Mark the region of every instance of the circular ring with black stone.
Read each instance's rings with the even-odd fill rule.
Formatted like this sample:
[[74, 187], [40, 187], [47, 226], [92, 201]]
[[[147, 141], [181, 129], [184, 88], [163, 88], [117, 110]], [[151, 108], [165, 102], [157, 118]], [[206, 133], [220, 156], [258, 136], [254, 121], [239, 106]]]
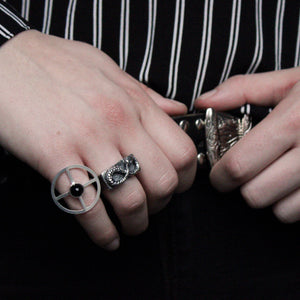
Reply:
[[[94, 171], [89, 168], [85, 166], [79, 165], [71, 165], [61, 170], [55, 177], [52, 182], [51, 188], [51, 192], [52, 198], [55, 203], [59, 208], [65, 212], [76, 215], [85, 213], [93, 208], [99, 200], [101, 191], [101, 187], [98, 175]], [[72, 175], [72, 169], [81, 169], [87, 172], [90, 178], [87, 182], [83, 183], [79, 183], [75, 181]], [[58, 181], [63, 174], [66, 174], [68, 179], [70, 183], [69, 189], [64, 192], [60, 194], [57, 193], [56, 186]], [[91, 185], [94, 185], [96, 189], [96, 194], [92, 202], [88, 203], [85, 202], [85, 188]], [[80, 204], [81, 208], [77, 209], [72, 209], [67, 206], [63, 200], [67, 197], [71, 197], [77, 200]]]

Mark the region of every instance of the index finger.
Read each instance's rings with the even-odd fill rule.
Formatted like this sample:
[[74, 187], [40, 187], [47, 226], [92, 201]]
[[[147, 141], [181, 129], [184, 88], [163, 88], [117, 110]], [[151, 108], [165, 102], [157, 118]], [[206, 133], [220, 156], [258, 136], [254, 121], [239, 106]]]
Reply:
[[282, 125], [282, 121], [283, 117], [280, 112], [280, 109], [274, 111], [255, 127], [241, 140], [231, 149], [224, 155], [220, 161], [216, 163], [211, 172], [210, 177], [212, 185], [218, 190], [222, 192], [226, 192], [232, 190], [248, 181], [259, 173], [285, 152], [292, 146], [292, 138], [287, 134], [283, 132], [284, 128]]

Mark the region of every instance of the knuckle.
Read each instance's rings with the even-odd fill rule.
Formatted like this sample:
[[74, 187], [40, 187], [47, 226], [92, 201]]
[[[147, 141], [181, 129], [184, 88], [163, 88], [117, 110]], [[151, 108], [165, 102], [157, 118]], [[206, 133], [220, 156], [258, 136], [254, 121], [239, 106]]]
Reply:
[[155, 193], [155, 197], [158, 198], [163, 199], [169, 197], [173, 194], [175, 190], [178, 185], [179, 180], [177, 174], [175, 170], [168, 170], [167, 172], [163, 173], [163, 174], [158, 180], [157, 188]]
[[184, 170], [188, 168], [196, 162], [197, 156], [197, 151], [195, 146], [193, 142], [189, 139], [184, 143], [184, 146], [178, 155], [178, 158], [176, 162], [174, 162], [175, 169], [178, 171]]
[[128, 216], [133, 215], [140, 212], [145, 207], [146, 203], [146, 196], [143, 190], [139, 189], [134, 189], [123, 198], [119, 203], [117, 207], [118, 215], [122, 217], [123, 216]]
[[240, 75], [235, 75], [229, 78], [227, 81], [228, 82], [235, 85], [239, 86], [244, 84], [245, 78], [246, 75], [238, 74]]
[[122, 106], [120, 102], [112, 101], [114, 102], [107, 102], [103, 105], [102, 110], [103, 108], [103, 114], [110, 125], [112, 125], [114, 127], [118, 127], [123, 125], [127, 122], [128, 118], [127, 114], [124, 107]]
[[224, 163], [224, 167], [225, 173], [233, 182], [238, 184], [242, 183], [247, 176], [246, 171], [243, 169], [237, 156], [229, 156], [231, 157], [227, 157], [226, 161]]
[[134, 83], [134, 84], [127, 85], [125, 88], [125, 90], [130, 97], [135, 99], [139, 99], [145, 97], [145, 93], [139, 86]]
[[145, 90], [136, 84], [134, 83], [135, 84], [127, 85], [125, 88], [125, 90], [129, 97], [133, 99], [138, 103], [143, 105], [143, 109], [145, 109], [151, 105], [150, 103], [151, 103], [150, 99], [147, 95]]

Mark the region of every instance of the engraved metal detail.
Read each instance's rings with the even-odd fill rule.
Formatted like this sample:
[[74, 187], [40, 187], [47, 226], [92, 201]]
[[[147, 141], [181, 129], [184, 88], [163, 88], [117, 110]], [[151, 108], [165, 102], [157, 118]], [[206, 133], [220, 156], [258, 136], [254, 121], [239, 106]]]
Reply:
[[205, 129], [207, 152], [207, 156], [211, 166], [212, 166], [233, 146], [246, 134], [251, 130], [252, 124], [250, 119], [248, 115], [244, 115], [243, 118], [237, 118], [225, 113], [216, 112], [212, 108], [208, 108], [206, 112]]
[[139, 172], [141, 168], [140, 169], [140, 165], [138, 161], [134, 156], [135, 155], [131, 154], [123, 159], [127, 163], [129, 171], [129, 175], [134, 175], [138, 172]]
[[133, 156], [135, 155], [131, 154], [130, 155], [121, 160], [117, 163], [107, 170], [101, 173], [101, 177], [108, 189], [111, 189], [116, 186], [119, 185], [125, 181], [129, 176], [134, 175], [140, 170], [140, 166], [138, 160]]

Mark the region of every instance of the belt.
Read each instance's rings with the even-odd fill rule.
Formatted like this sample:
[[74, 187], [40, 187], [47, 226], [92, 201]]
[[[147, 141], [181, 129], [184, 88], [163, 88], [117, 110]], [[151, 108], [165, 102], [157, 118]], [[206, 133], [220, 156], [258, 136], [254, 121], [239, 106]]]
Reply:
[[[226, 113], [217, 112], [211, 108], [209, 108], [204, 112], [173, 117], [174, 121], [189, 135], [194, 142], [197, 149], [198, 166], [202, 168], [212, 167], [225, 153], [251, 129], [252, 125], [249, 115], [246, 114], [241, 117], [234, 116]], [[7, 179], [7, 170], [11, 169], [12, 159], [11, 157], [8, 161], [8, 154], [4, 149], [0, 147], [0, 161], [1, 165], [0, 176], [0, 184], [5, 182]]]
[[249, 115], [245, 114], [241, 117], [234, 116], [223, 112], [216, 112], [213, 108], [209, 108], [204, 112], [173, 117], [174, 121], [189, 135], [194, 142], [197, 149], [197, 153], [198, 165], [203, 168], [207, 167], [211, 167], [237, 142], [251, 129], [252, 125], [251, 119]]

